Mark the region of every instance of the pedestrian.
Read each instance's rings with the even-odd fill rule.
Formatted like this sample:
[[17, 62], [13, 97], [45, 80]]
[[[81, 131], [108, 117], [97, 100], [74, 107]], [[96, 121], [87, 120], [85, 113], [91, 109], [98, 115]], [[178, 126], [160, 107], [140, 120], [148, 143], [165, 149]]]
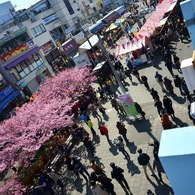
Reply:
[[109, 138], [109, 132], [107, 128], [107, 127], [102, 124], [99, 124], [99, 128], [101, 135], [105, 135], [108, 142], [109, 143], [111, 143], [111, 140]]
[[132, 74], [137, 78], [140, 83], [141, 81], [140, 75], [137, 69], [135, 68], [137, 67], [133, 67]]
[[146, 120], [145, 115], [145, 113], [142, 109], [140, 105], [136, 102], [134, 102], [135, 107], [137, 112], [141, 115], [143, 120]]
[[117, 111], [117, 114], [121, 113], [119, 112], [118, 103], [116, 99], [114, 98], [111, 99], [111, 104], [113, 108]]
[[162, 107], [162, 103], [159, 99], [155, 99], [155, 101], [154, 105], [157, 109], [159, 115], [161, 118], [161, 111], [164, 110], [163, 105]]
[[126, 113], [123, 106], [122, 105], [121, 103], [117, 98], [116, 102], [117, 100], [118, 110], [119, 110], [121, 114], [126, 115]]
[[105, 92], [103, 88], [98, 87], [97, 92], [98, 94], [99, 92], [99, 96], [102, 100], [104, 97]]
[[162, 75], [157, 72], [159, 71], [156, 71], [155, 78], [156, 80], [160, 86], [162, 90], [162, 92], [166, 92], [165, 91], [163, 84], [163, 79]]
[[181, 88], [184, 93], [183, 93], [189, 101], [191, 103], [192, 100], [191, 99], [190, 93], [188, 89], [184, 79], [182, 79], [181, 84]]
[[169, 92], [172, 97], [174, 94], [173, 88], [174, 90], [174, 88], [172, 84], [172, 81], [166, 77], [164, 77], [164, 82], [165, 88], [168, 90], [166, 91], [170, 91]]
[[110, 98], [114, 97], [113, 96], [113, 94], [112, 89], [110, 84], [108, 84], [109, 82], [108, 80], [105, 84], [105, 87], [104, 88]]
[[163, 110], [161, 112], [161, 123], [163, 127], [164, 130], [169, 129], [173, 128], [172, 127], [172, 124], [167, 113]]
[[43, 192], [50, 192], [51, 195], [54, 195], [55, 194], [51, 186], [52, 186], [52, 179], [44, 172], [40, 171], [38, 179], [38, 183], [37, 181], [38, 185], [37, 184], [36, 188], [41, 188]]
[[91, 181], [91, 188], [93, 195], [108, 195], [108, 194], [103, 188], [102, 190], [102, 186], [101, 183], [97, 182], [98, 181], [94, 182], [96, 181]]
[[130, 157], [127, 151], [125, 150], [123, 140], [121, 136], [120, 135], [116, 138], [118, 139], [114, 139], [114, 143], [117, 147], [120, 152], [122, 152], [126, 159], [129, 159]]
[[71, 159], [72, 160], [70, 156], [69, 155], [65, 155], [64, 161], [66, 164], [69, 171], [73, 171], [78, 177], [78, 173], [75, 168], [71, 163]]
[[128, 183], [125, 178], [123, 174], [124, 172], [124, 170], [120, 167], [116, 166], [115, 163], [111, 162], [110, 165], [112, 169], [111, 173], [111, 177], [117, 181], [122, 187], [125, 191], [127, 189], [130, 193], [132, 195], [132, 193], [128, 184]]
[[100, 182], [103, 188], [104, 189], [111, 195], [116, 195], [115, 191], [114, 190], [114, 185], [112, 183], [112, 179], [109, 178], [104, 175], [98, 175], [98, 179]]
[[174, 54], [173, 56], [173, 60], [177, 70], [178, 70], [179, 73], [181, 73], [181, 65], [179, 57]]
[[131, 74], [131, 70], [126, 67], [125, 66], [125, 71], [124, 69], [126, 77], [128, 77], [130, 79], [131, 83], [133, 83]]
[[87, 182], [89, 180], [87, 179], [91, 177], [90, 176], [88, 172], [84, 166], [80, 161], [81, 161], [80, 157], [76, 156], [73, 156], [71, 159], [71, 164], [75, 167], [76, 171], [84, 177]]
[[58, 185], [63, 189], [64, 185], [62, 181], [61, 181], [59, 177], [55, 172], [53, 169], [49, 168], [48, 167], [47, 172], [48, 176], [54, 181], [54, 183]]
[[94, 171], [96, 175], [106, 175], [104, 170], [98, 165], [96, 164], [94, 159], [90, 159], [89, 162], [89, 168], [93, 169], [93, 171]]
[[168, 114], [173, 118], [175, 118], [174, 113], [175, 113], [173, 108], [172, 105], [172, 100], [165, 95], [164, 97], [163, 95], [163, 104], [165, 109], [167, 113]]
[[97, 103], [97, 107], [102, 114], [105, 115], [106, 115], [106, 111], [105, 113], [106, 108], [104, 108], [100, 100], [97, 100], [96, 105]]
[[96, 135], [96, 133], [93, 127], [93, 124], [91, 120], [88, 120], [86, 123], [87, 125], [90, 129], [93, 135]]
[[119, 133], [124, 139], [128, 144], [129, 140], [128, 141], [127, 137], [126, 133], [127, 135], [127, 130], [124, 123], [122, 121], [118, 121], [116, 125], [117, 128]]
[[170, 62], [170, 64], [173, 64], [172, 59], [171, 52], [169, 48], [168, 47], [164, 54], [164, 59], [165, 63]]
[[88, 151], [90, 151], [92, 156], [95, 157], [96, 157], [95, 150], [94, 146], [93, 145], [92, 140], [88, 137], [90, 136], [85, 136], [82, 141], [83, 141], [84, 144]]
[[175, 75], [174, 81], [175, 87], [179, 88], [181, 96], [182, 95], [183, 95], [181, 84], [182, 80], [178, 75]]
[[146, 178], [148, 179], [147, 168], [147, 166], [150, 170], [152, 174], [151, 176], [155, 176], [154, 170], [153, 170], [151, 165], [150, 162], [150, 158], [148, 154], [142, 152], [142, 149], [138, 149], [138, 152], [139, 156], [137, 158], [139, 165], [141, 165], [143, 167]]
[[144, 75], [141, 76], [141, 80], [142, 80], [144, 85], [149, 92], [150, 90], [150, 88], [148, 82], [148, 78]]
[[152, 88], [151, 89], [150, 93], [155, 101], [155, 99], [159, 100], [159, 96], [157, 91]]
[[91, 112], [93, 117], [96, 118], [97, 118], [98, 122], [102, 121], [102, 119], [98, 112], [97, 111], [97, 106], [94, 104], [90, 104], [89, 103], [88, 108]]
[[169, 61], [168, 60], [165, 64], [165, 65], [172, 76], [175, 77], [174, 72], [173, 74], [172, 63]]

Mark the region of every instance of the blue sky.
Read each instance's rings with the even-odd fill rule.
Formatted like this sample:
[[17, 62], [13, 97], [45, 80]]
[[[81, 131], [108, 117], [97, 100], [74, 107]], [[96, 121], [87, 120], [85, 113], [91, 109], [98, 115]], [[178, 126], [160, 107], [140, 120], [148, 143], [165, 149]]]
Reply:
[[[13, 6], [15, 5], [18, 6], [14, 9], [17, 10], [27, 8], [39, 1], [40, 0], [10, 0]], [[8, 1], [9, 0], [0, 0], [0, 4], [1, 3]]]

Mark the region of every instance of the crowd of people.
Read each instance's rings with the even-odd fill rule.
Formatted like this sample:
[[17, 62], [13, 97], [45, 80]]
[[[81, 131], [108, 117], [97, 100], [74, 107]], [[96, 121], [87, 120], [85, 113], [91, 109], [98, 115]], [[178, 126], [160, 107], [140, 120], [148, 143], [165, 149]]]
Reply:
[[[84, 99], [83, 95], [71, 110], [75, 118], [79, 124], [74, 124], [72, 128], [72, 134], [74, 138], [77, 138], [79, 144], [83, 145], [88, 153], [88, 165], [83, 164], [82, 159], [79, 155], [72, 154], [71, 151], [64, 152], [64, 161], [67, 166], [67, 170], [75, 174], [77, 178], [81, 176], [86, 180], [86, 184], [89, 185], [91, 190], [94, 195], [108, 195], [106, 194], [116, 195], [115, 187], [111, 180], [116, 180], [124, 190], [126, 193], [133, 194], [129, 183], [125, 178], [123, 168], [117, 165], [118, 164], [110, 161], [111, 172], [109, 173], [105, 171], [104, 167], [97, 163], [98, 156], [96, 152], [96, 147], [94, 143], [94, 140], [97, 135], [105, 136], [110, 147], [116, 147], [118, 151], [122, 153], [127, 161], [130, 161], [131, 156], [126, 149], [130, 141], [127, 135], [127, 128], [122, 120], [118, 120], [116, 123], [116, 129], [118, 132], [118, 136], [113, 140], [110, 139], [109, 130], [105, 123], [105, 119], [108, 114], [103, 104], [104, 101], [109, 102], [112, 108], [116, 111], [117, 115], [128, 116], [116, 95], [114, 88], [114, 78], [112, 78], [96, 90], [91, 88], [87, 93]], [[157, 110], [162, 127], [164, 130], [174, 128], [175, 126], [171, 120], [175, 118], [175, 111], [173, 107], [172, 99], [176, 96], [175, 88], [179, 89], [180, 95], [185, 97], [190, 104], [192, 102], [192, 98], [181, 72], [180, 65], [180, 59], [176, 54], [172, 55], [171, 50], [171, 36], [166, 36], [172, 32], [176, 32], [176, 34], [182, 42], [184, 38], [189, 40], [189, 37], [185, 30], [185, 26], [181, 27], [183, 31], [178, 31], [181, 26], [178, 27], [178, 23], [173, 22], [172, 26], [167, 29], [162, 36], [153, 39], [156, 50], [156, 56], [162, 56], [165, 66], [171, 75], [161, 75], [157, 70], [154, 75], [154, 78], [159, 85], [164, 94], [162, 98], [159, 96], [158, 91], [150, 87], [150, 78], [145, 75], [140, 75], [139, 70], [131, 65], [131, 60], [127, 59], [127, 63], [125, 68], [120, 61], [114, 54], [109, 54], [114, 66], [117, 74], [124, 86], [130, 81], [132, 85], [135, 77], [139, 85], [143, 85], [151, 96], [154, 102], [154, 106]], [[153, 167], [151, 164], [151, 157], [140, 148], [137, 151], [137, 161], [140, 166], [143, 167], [143, 171], [147, 179], [149, 179], [147, 168], [151, 171], [151, 176], [156, 178], [163, 184], [162, 173], [165, 172], [158, 157], [159, 143], [156, 139], [153, 143], [148, 144], [153, 147]], [[60, 178], [51, 167], [43, 172], [41, 172], [38, 178], [34, 194], [39, 194], [39, 190], [48, 191], [52, 194], [55, 194], [52, 186], [55, 184], [63, 189], [64, 185]], [[134, 105], [137, 112], [142, 120], [146, 120], [146, 115], [147, 115], [138, 102], [134, 102]], [[94, 128], [91, 116], [98, 121], [98, 130]], [[83, 127], [84, 122], [89, 127], [91, 134]], [[190, 115], [190, 106], [188, 106], [190, 120], [191, 119], [195, 125], [195, 120]], [[154, 194], [149, 188], [145, 194]], [[178, 74], [174, 74], [173, 68], [177, 68]], [[156, 176], [155, 169], [157, 170], [158, 177]]]

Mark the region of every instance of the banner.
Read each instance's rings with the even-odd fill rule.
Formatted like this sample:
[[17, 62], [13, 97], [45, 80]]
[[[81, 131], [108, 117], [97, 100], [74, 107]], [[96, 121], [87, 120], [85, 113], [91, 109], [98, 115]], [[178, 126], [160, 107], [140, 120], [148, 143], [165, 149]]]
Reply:
[[123, 94], [125, 95], [118, 96], [118, 98], [127, 115], [131, 116], [135, 116], [134, 117], [138, 115], [138, 113], [134, 105], [134, 103], [130, 95], [131, 94]]
[[83, 54], [82, 54], [74, 58], [73, 59], [74, 62], [77, 67], [82, 67], [87, 65], [91, 65], [91, 63], [86, 53], [85, 53]]

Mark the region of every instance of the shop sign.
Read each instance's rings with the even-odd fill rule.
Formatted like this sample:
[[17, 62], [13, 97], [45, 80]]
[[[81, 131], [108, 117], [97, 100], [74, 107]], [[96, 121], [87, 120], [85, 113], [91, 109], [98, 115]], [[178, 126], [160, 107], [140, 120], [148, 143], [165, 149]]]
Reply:
[[18, 81], [16, 83], [17, 87], [18, 86], [24, 82], [24, 79], [22, 79]]
[[46, 25], [55, 20], [58, 18], [56, 14], [53, 14], [43, 19], [45, 25]]
[[43, 64], [37, 68], [36, 71], [36, 75], [38, 75], [43, 72], [43, 71], [47, 69], [47, 66], [44, 64]]
[[50, 41], [41, 46], [42, 51], [43, 49], [44, 54], [48, 53], [50, 51], [55, 47], [52, 41]]
[[86, 53], [83, 54], [78, 56], [74, 58], [73, 59], [74, 62], [77, 67], [82, 67], [87, 65], [91, 65], [91, 63]]
[[74, 29], [74, 27], [70, 27], [66, 29], [65, 32], [67, 34], [71, 33]]
[[26, 44], [27, 47], [30, 48], [34, 46], [35, 46], [35, 44], [32, 38], [31, 40], [27, 41]]
[[74, 39], [72, 39], [62, 44], [63, 49], [65, 54], [67, 55], [74, 51], [74, 50], [78, 49], [78, 45]]
[[10, 84], [9, 86], [2, 91], [0, 93], [0, 102], [4, 99], [13, 91], [14, 91], [14, 90]]

